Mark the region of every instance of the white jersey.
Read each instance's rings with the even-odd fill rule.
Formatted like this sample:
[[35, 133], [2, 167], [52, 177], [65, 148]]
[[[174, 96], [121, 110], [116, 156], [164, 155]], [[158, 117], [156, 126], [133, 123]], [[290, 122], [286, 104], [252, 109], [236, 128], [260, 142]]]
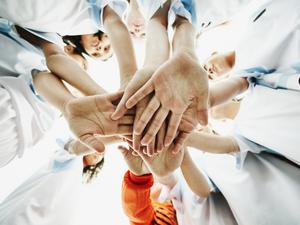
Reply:
[[261, 67], [269, 69], [276, 69], [280, 67], [286, 67], [299, 61], [300, 57], [300, 40], [299, 36], [300, 28], [300, 1], [296, 0], [288, 0], [284, 1], [278, 0], [257, 0], [253, 1], [231, 20], [235, 25], [236, 29], [235, 34], [239, 36], [235, 49], [236, 53], [235, 71], [238, 71], [254, 67]]
[[32, 81], [31, 71], [34, 69], [43, 70], [47, 70], [44, 58], [41, 50], [33, 46], [23, 39], [19, 37], [17, 33], [13, 30], [13, 26], [0, 18], [0, 93], [1, 102], [0, 109], [0, 122], [1, 126], [7, 129], [0, 129], [0, 166], [5, 165], [17, 155], [21, 157], [25, 149], [31, 147], [39, 141], [50, 128], [58, 114], [53, 108], [39, 98], [35, 93]]
[[300, 91], [295, 91], [283, 89], [274, 89], [259, 85], [251, 86], [247, 94], [243, 100], [238, 114], [235, 120], [235, 132], [240, 135], [246, 138], [286, 157], [300, 165], [300, 152], [298, 146], [300, 146], [299, 130], [300, 126]]
[[41, 168], [34, 174], [24, 182], [5, 199], [0, 205], [0, 225], [72, 225], [76, 222], [77, 208], [80, 199], [80, 195], [82, 176], [82, 158], [69, 155], [64, 149], [59, 149], [49, 161], [49, 163]]
[[64, 0], [63, 2], [59, 0], [51, 0], [47, 1], [33, 0], [20, 1], [16, 0], [2, 0], [0, 7], [0, 17], [8, 19], [22, 27], [44, 32], [57, 33], [61, 35], [73, 35], [92, 34], [102, 30], [103, 32], [103, 10], [105, 6], [110, 5], [121, 17], [126, 10], [127, 4], [125, 0]]
[[199, 31], [201, 31], [216, 25], [220, 24], [229, 20], [237, 13], [243, 9], [244, 8], [246, 8], [248, 3], [254, 0], [225, 0], [227, 1], [221, 0], [186, 0], [186, 2], [190, 2], [195, 1], [197, 20], [197, 27]]
[[[215, 189], [210, 194], [208, 198], [204, 199], [194, 194], [188, 186], [182, 174], [183, 173], [179, 173], [178, 180], [177, 184], [170, 190], [166, 187], [164, 185], [160, 196], [160, 200], [171, 200], [174, 207], [176, 211], [176, 215], [178, 224], [183, 225], [200, 225], [204, 224], [209, 225], [236, 225], [237, 223], [229, 206], [227, 202], [222, 193]], [[205, 168], [203, 168], [203, 160], [202, 156], [198, 157], [193, 154], [193, 160], [198, 164], [198, 169], [202, 170], [203, 174], [207, 177]], [[211, 182], [209, 179], [209, 185]]]
[[211, 154], [207, 153], [202, 156], [205, 162], [206, 173], [218, 188], [225, 198], [238, 224], [243, 225], [251, 225], [255, 224], [264, 225], [279, 225], [286, 224], [297, 225], [300, 220], [300, 191], [300, 171], [299, 167], [278, 156], [268, 153], [253, 154], [251, 153], [248, 154], [244, 164], [243, 169], [237, 169], [235, 165], [235, 157], [227, 154]]

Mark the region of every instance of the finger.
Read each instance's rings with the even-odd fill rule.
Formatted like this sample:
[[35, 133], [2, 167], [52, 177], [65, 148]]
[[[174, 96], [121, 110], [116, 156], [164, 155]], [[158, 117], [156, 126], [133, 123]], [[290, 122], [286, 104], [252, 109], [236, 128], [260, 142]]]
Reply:
[[138, 152], [134, 151], [132, 151], [132, 155], [137, 156], [139, 156]]
[[152, 140], [155, 140], [155, 137], [162, 125], [168, 115], [168, 110], [166, 109], [160, 108], [156, 114], [155, 115], [153, 120], [152, 120], [150, 125], [146, 132], [146, 133], [141, 141], [142, 144], [145, 145], [149, 144]]
[[165, 147], [170, 145], [174, 139], [176, 135], [177, 131], [178, 128], [182, 117], [182, 114], [176, 114], [172, 113], [171, 116], [167, 129], [166, 137], [165, 138], [164, 145]]
[[123, 117], [119, 119], [119, 126], [122, 125], [133, 125], [134, 119], [134, 117], [132, 116], [123, 116]]
[[154, 87], [152, 83], [152, 79], [148, 80], [146, 84], [141, 88], [127, 100], [126, 105], [127, 108], [131, 108], [137, 104], [140, 101], [154, 90]]
[[69, 152], [78, 156], [82, 156], [90, 154], [95, 153], [95, 150], [87, 146], [81, 142], [77, 140], [72, 140], [68, 145], [68, 152]]
[[146, 155], [147, 155], [147, 146], [142, 146], [142, 152], [141, 150], [143, 156], [143, 154]]
[[126, 140], [130, 141], [133, 141], [133, 139], [132, 135], [123, 135], [122, 138], [123, 136], [123, 141], [128, 141]]
[[125, 104], [127, 100], [127, 96], [123, 95], [122, 99], [121, 100], [117, 106], [116, 109], [111, 116], [112, 121], [113, 120], [117, 120], [121, 118], [126, 113], [127, 109], [125, 106]]
[[[146, 104], [147, 105], [151, 99], [147, 98], [145, 98], [136, 105], [136, 114], [134, 122], [134, 131], [135, 129], [137, 124], [144, 110]], [[133, 136], [133, 144], [134, 148], [136, 151], [140, 151], [141, 143], [140, 143], [142, 136], [143, 135], [138, 135], [134, 133]]]
[[163, 150], [164, 144], [164, 140], [166, 132], [166, 122], [164, 122], [161, 127], [157, 135], [156, 140], [156, 148], [158, 152], [161, 152]]
[[134, 133], [138, 134], [139, 135], [143, 133], [143, 131], [159, 107], [160, 105], [160, 103], [156, 97], [154, 95], [150, 101], [140, 118], [137, 122], [136, 126], [135, 127]]
[[128, 110], [125, 105], [128, 99], [134, 92], [132, 87], [130, 86], [128, 86], [128, 87], [123, 94], [119, 103], [116, 108], [115, 112], [111, 115], [111, 119], [113, 120], [117, 120], [121, 118], [127, 111]]
[[79, 137], [79, 139], [80, 141], [87, 146], [92, 149], [98, 152], [103, 153], [105, 149], [105, 147], [103, 143], [99, 140], [92, 134], [86, 134]]
[[147, 146], [147, 154], [150, 158], [151, 157], [154, 155], [155, 141], [151, 141]]
[[110, 135], [114, 135], [118, 134], [119, 135], [132, 135], [133, 131], [133, 126], [125, 125], [121, 125], [117, 127], [119, 128], [118, 129], [116, 133], [117, 134], [112, 134]]
[[128, 153], [126, 152], [130, 151], [130, 149], [122, 145], [119, 145], [118, 148], [122, 153]]
[[122, 154], [125, 159], [128, 154], [132, 154], [133, 151], [131, 149], [121, 145], [117, 147], [119, 148], [118, 149]]
[[140, 142], [142, 137], [141, 135], [133, 134], [133, 146], [134, 150], [139, 151], [141, 146]]
[[187, 138], [189, 134], [190, 133], [184, 132], [180, 132], [176, 138], [175, 141], [175, 145], [172, 151], [172, 153], [176, 154], [181, 150], [183, 146], [185, 141]]

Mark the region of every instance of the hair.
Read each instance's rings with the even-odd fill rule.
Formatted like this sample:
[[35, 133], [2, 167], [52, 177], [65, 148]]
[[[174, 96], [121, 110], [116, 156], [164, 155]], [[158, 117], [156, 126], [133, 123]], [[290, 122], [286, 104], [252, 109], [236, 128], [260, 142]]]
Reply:
[[[81, 35], [67, 35], [62, 37], [65, 44], [70, 45], [72, 45], [74, 48], [74, 53], [78, 54], [82, 56], [83, 56], [83, 53], [89, 55], [85, 50], [81, 43]], [[93, 35], [99, 37], [99, 40], [101, 40], [104, 34], [103, 32], [99, 30], [98, 32]]]
[[104, 163], [104, 157], [103, 157], [100, 162], [99, 162], [95, 165], [89, 165], [84, 167], [83, 170], [83, 175], [82, 173], [83, 179], [83, 183], [90, 183], [95, 180], [98, 176], [99, 172], [102, 170]]

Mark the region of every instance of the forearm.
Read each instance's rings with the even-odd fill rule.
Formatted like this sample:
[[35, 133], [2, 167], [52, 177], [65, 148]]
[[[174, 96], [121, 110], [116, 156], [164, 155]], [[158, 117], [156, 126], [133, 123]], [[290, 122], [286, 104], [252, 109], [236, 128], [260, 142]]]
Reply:
[[121, 84], [126, 81], [130, 80], [137, 70], [137, 66], [135, 54], [131, 37], [128, 30], [125, 25], [122, 21], [120, 17], [107, 5], [104, 10], [104, 26], [107, 34], [111, 42], [113, 49], [118, 61], [120, 73], [120, 78]]
[[167, 30], [167, 20], [170, 3], [171, 2], [167, 1], [162, 8], [160, 8], [150, 20], [147, 27], [146, 34], [146, 43], [144, 67], [148, 67], [156, 69], [158, 67], [167, 60], [169, 59], [170, 47]]
[[51, 43], [47, 43], [42, 46], [46, 59], [47, 65], [50, 71], [61, 79], [65, 81], [80, 91], [85, 95], [91, 95], [102, 94], [106, 91], [94, 81], [78, 64], [63, 52]]
[[216, 83], [210, 87], [210, 100], [209, 98], [210, 103], [210, 107], [213, 107], [220, 104], [224, 103], [247, 90], [248, 86], [248, 81], [244, 78], [235, 77], [233, 78], [229, 78], [227, 79]]
[[210, 192], [210, 187], [205, 176], [199, 169], [195, 164], [190, 155], [188, 151], [189, 150], [185, 150], [185, 154], [181, 166], [181, 170], [184, 177], [188, 185], [193, 192], [197, 195], [202, 198], [205, 198], [209, 196]]
[[176, 184], [178, 180], [177, 181], [177, 177], [173, 174], [171, 174], [169, 175], [164, 177], [156, 176], [155, 177], [156, 181], [168, 187], [168, 189], [170, 189], [171, 190]]
[[136, 176], [132, 174], [129, 170], [125, 175], [123, 180], [122, 195], [122, 203], [123, 209], [130, 221], [130, 224], [141, 224], [150, 225], [154, 218], [154, 209], [151, 202], [150, 195], [151, 188], [153, 184], [153, 178], [151, 174], [143, 176]]
[[197, 60], [195, 49], [196, 49], [196, 31], [193, 25], [187, 20], [183, 18], [179, 17], [178, 16], [175, 22], [174, 27], [175, 30], [172, 44], [173, 46], [173, 53], [174, 55], [179, 54], [187, 54], [191, 56], [193, 58]]
[[233, 137], [227, 136], [221, 136], [213, 134], [210, 134], [202, 132], [194, 132], [189, 135], [189, 136], [185, 143], [186, 146], [192, 147], [198, 149], [202, 151], [214, 153], [226, 153], [235, 152], [239, 151], [239, 148], [236, 142]]
[[68, 102], [73, 99], [74, 99], [74, 97], [67, 89], [60, 79], [54, 75], [48, 72], [39, 72], [33, 76], [33, 82], [35, 86], [36, 91], [47, 101], [52, 105], [58, 109], [63, 113], [64, 113], [64, 108], [67, 102]]

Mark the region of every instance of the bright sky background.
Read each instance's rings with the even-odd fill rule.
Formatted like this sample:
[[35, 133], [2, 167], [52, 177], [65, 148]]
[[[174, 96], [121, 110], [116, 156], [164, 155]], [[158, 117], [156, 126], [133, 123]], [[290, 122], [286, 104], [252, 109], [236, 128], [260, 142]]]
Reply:
[[[78, 193], [79, 209], [76, 220], [78, 225], [97, 225], [101, 224], [106, 225], [119, 224], [117, 225], [128, 224], [128, 220], [123, 214], [120, 199], [121, 184], [124, 172], [126, 171], [126, 166], [123, 161], [121, 155], [117, 149], [115, 144], [107, 147], [104, 167], [99, 177], [96, 182], [90, 185], [84, 185], [80, 193]], [[50, 156], [57, 147], [54, 141], [55, 138], [62, 129], [61, 121], [58, 121], [54, 126], [53, 130], [36, 146], [32, 149], [27, 150], [23, 158], [16, 159], [7, 166], [0, 169], [0, 202], [12, 191], [26, 179], [48, 161]], [[90, 61], [90, 74], [109, 92], [117, 90], [119, 86], [118, 69], [116, 58], [114, 56], [106, 62], [100, 62]], [[224, 28], [209, 32], [201, 37], [198, 49], [199, 58], [203, 60], [211, 54], [211, 52], [216, 50], [221, 51], [231, 50], [233, 47], [232, 36], [225, 35]], [[134, 42], [138, 61], [140, 66], [144, 58], [144, 41], [140, 40], [135, 40]]]

